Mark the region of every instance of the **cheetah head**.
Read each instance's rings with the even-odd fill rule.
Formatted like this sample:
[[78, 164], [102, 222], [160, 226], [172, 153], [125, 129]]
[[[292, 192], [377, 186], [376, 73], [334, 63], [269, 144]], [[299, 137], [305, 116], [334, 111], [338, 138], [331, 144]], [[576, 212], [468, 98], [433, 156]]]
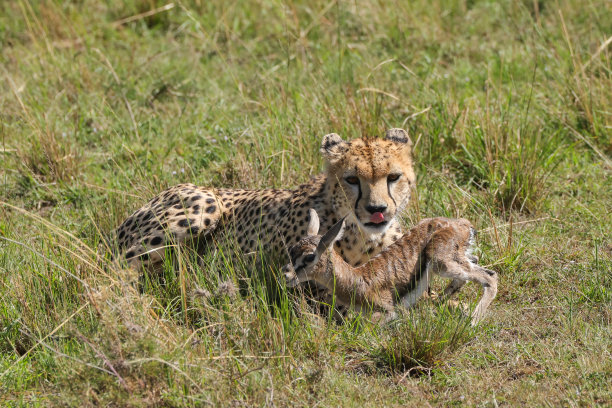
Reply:
[[383, 233], [395, 221], [396, 217], [408, 204], [412, 187], [416, 184], [412, 158], [412, 143], [406, 131], [402, 129], [389, 129], [384, 139], [371, 139], [361, 138], [346, 142], [337, 133], [324, 136], [320, 151], [327, 162], [327, 172], [332, 204], [337, 215], [342, 216], [348, 215], [347, 222], [355, 221], [362, 231], [368, 235]]

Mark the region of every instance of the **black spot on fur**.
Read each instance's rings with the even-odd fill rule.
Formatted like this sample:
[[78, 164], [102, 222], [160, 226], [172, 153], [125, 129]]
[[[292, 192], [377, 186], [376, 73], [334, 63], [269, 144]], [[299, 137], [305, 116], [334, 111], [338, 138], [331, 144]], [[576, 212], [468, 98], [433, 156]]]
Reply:
[[409, 139], [407, 133], [402, 129], [391, 129], [387, 131], [386, 136], [389, 140], [399, 143], [407, 143]]
[[152, 246], [158, 245], [162, 242], [162, 238], [158, 236], [156, 236], [150, 240], [150, 245], [154, 245]]
[[338, 144], [340, 142], [336, 139], [337, 140], [331, 140], [328, 138], [325, 143], [324, 145], [324, 149], [327, 150], [328, 150], [332, 147]]
[[190, 219], [181, 219], [177, 224], [178, 226], [183, 227], [188, 227], [189, 225], [194, 223], [194, 220]]
[[216, 206], [212, 205], [206, 208], [206, 212], [210, 214], [214, 213], [216, 210]]
[[199, 231], [199, 228], [196, 226], [192, 226], [186, 230], [186, 234], [189, 235], [197, 235]]

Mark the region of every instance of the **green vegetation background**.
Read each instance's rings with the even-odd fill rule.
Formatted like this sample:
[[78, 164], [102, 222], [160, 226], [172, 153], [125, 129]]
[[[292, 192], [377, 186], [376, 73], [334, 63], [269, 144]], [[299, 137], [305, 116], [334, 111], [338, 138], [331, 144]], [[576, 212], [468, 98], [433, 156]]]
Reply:
[[[612, 69], [611, 60], [612, 10], [608, 1], [301, 1], [93, 1], [21, 1], [3, 2], [0, 18], [0, 400], [2, 406], [156, 406], [245, 405], [309, 406], [478, 405], [594, 406], [612, 404], [612, 177]], [[406, 127], [414, 141], [419, 190], [405, 218], [407, 226], [428, 215], [464, 216], [480, 228], [481, 260], [500, 273], [500, 291], [484, 324], [471, 331], [460, 314], [429, 301], [395, 325], [379, 328], [358, 317], [341, 325], [309, 316], [299, 294], [288, 292], [275, 278], [278, 265], [270, 261], [258, 267], [269, 278], [251, 274], [254, 266], [229, 264], [222, 253], [210, 253], [202, 267], [194, 266], [187, 253], [165, 269], [165, 279], [147, 282], [141, 294], [133, 283], [138, 278], [110, 258], [106, 238], [123, 219], [161, 189], [180, 182], [252, 188], [296, 186], [323, 168], [317, 149], [323, 135], [334, 131], [348, 138], [379, 135], [388, 127]], [[479, 290], [468, 284], [459, 298], [473, 305]], [[243, 285], [237, 296], [222, 290], [228, 279]]]

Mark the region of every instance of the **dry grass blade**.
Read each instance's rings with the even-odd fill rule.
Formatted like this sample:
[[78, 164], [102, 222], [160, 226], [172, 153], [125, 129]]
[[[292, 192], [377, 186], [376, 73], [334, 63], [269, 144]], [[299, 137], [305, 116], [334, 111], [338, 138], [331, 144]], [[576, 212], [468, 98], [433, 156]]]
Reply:
[[585, 71], [588, 66], [611, 44], [612, 44], [612, 36], [609, 36], [598, 48], [595, 53], [593, 53], [588, 61], [584, 64], [582, 64], [580, 74], [584, 74]]
[[124, 362], [125, 365], [131, 365], [142, 364], [148, 362], [157, 362], [165, 365], [171, 368], [182, 375], [184, 377], [189, 380], [192, 385], [201, 393], [203, 391], [199, 384], [189, 376], [186, 372], [182, 370], [175, 364], [165, 360], [158, 358], [141, 358], [143, 359], [138, 359]]
[[386, 92], [382, 90], [370, 87], [365, 87], [367, 88], [361, 88], [357, 90], [357, 93], [366, 92], [371, 92], [384, 95], [398, 101], [401, 99], [395, 95], [388, 92]]
[[496, 244], [497, 244], [498, 254], [500, 257], [502, 254], [502, 249], [498, 232], [497, 227], [490, 209], [487, 209], [489, 217], [494, 233]]
[[151, 10], [118, 20], [112, 23], [112, 26], [116, 27], [135, 21], [148, 17], [150, 17], [156, 14], [173, 9], [176, 5], [173, 3], [169, 3], [165, 5]]

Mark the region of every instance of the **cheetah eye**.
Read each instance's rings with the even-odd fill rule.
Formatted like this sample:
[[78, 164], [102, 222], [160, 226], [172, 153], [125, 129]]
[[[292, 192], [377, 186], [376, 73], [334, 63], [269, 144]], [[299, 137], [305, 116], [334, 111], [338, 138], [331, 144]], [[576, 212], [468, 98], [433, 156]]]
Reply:
[[398, 180], [401, 176], [401, 174], [389, 174], [387, 178], [388, 182], [394, 182]]
[[310, 254], [306, 256], [305, 255], [304, 260], [303, 258], [304, 262], [309, 263], [313, 262], [315, 259], [315, 254]]
[[345, 180], [348, 184], [352, 185], [356, 185], [360, 182], [359, 181], [358, 177], [354, 176], [348, 176], [350, 177], [346, 177]]

